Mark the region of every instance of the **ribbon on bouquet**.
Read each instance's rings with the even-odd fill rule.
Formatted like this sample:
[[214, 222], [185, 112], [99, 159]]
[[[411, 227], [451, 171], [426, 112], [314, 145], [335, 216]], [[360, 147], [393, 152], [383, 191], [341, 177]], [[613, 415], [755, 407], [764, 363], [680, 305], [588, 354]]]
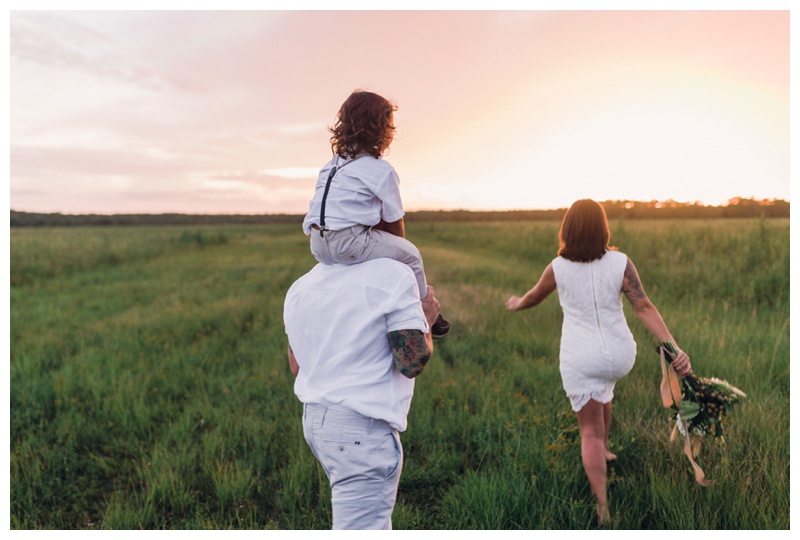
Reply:
[[[681, 403], [682, 391], [678, 376], [673, 367], [666, 362], [664, 347], [659, 347], [660, 352], [662, 372], [662, 379], [660, 388], [663, 406], [668, 408], [673, 407], [678, 411], [677, 421], [681, 422], [683, 427], [684, 441], [683, 451], [689, 460], [694, 470], [696, 482], [705, 487], [713, 486], [714, 482], [706, 479], [703, 471], [693, 458], [692, 453], [692, 446], [690, 438], [689, 427], [686, 421], [680, 414], [681, 410], [680, 401]], [[678, 396], [677, 400], [674, 396]]]

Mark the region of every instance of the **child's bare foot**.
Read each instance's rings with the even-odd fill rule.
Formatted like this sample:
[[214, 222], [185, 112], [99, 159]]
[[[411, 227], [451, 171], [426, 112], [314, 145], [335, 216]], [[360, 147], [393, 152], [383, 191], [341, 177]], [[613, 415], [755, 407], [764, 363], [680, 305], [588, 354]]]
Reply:
[[598, 502], [596, 508], [598, 520], [598, 526], [602, 526], [609, 523], [611, 518], [609, 510], [607, 501], [605, 502]]
[[605, 460], [608, 462], [613, 461], [617, 459], [617, 456], [609, 451], [607, 449], [605, 452]]

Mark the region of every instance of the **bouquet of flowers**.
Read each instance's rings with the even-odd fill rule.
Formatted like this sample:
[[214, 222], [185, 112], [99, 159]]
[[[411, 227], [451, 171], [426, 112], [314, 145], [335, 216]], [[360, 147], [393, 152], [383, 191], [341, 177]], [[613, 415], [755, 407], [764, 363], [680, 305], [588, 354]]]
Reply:
[[669, 342], [661, 342], [656, 349], [662, 357], [662, 371], [664, 375], [662, 382], [662, 397], [665, 406], [672, 409], [675, 422], [673, 438], [678, 430], [685, 439], [684, 451], [695, 470], [697, 482], [705, 486], [713, 484], [704, 478], [704, 474], [693, 458], [698, 455], [701, 438], [711, 435], [723, 442], [723, 419], [733, 408], [735, 404], [746, 398], [746, 394], [726, 381], [714, 377], [710, 378], [699, 377], [691, 373], [677, 381], [677, 376], [672, 369], [667, 369], [665, 362], [671, 363], [677, 354], [673, 344]]
[[[746, 394], [726, 381], [713, 377], [709, 378], [697, 376], [691, 373], [681, 379], [681, 396], [674, 396], [672, 408], [675, 412], [674, 416], [677, 428], [683, 436], [687, 427], [690, 434], [702, 437], [709, 435], [715, 437], [723, 437], [723, 419], [733, 408], [735, 404], [746, 398]], [[666, 361], [671, 362], [677, 354], [672, 343], [662, 341], [657, 350], [664, 350]]]

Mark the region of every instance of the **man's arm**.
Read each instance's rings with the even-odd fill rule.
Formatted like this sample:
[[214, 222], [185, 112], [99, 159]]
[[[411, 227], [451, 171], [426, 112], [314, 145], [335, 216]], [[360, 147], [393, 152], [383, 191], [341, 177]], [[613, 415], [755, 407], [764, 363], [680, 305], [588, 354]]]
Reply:
[[297, 362], [292, 349], [290, 345], [288, 347], [288, 359], [290, 368], [293, 375], [297, 377], [299, 373], [299, 366]]
[[393, 353], [395, 366], [402, 375], [408, 378], [413, 378], [419, 375], [423, 370], [431, 356], [433, 351], [433, 343], [430, 332], [426, 334], [418, 330], [397, 330], [388, 333], [389, 344]]
[[[395, 366], [402, 375], [408, 378], [414, 378], [421, 373], [433, 353], [434, 347], [431, 332], [424, 333], [418, 329], [392, 331], [388, 333], [389, 344], [393, 354]], [[430, 328], [438, 318], [440, 305], [434, 294], [433, 287], [428, 286], [428, 295], [421, 301], [424, 314]]]

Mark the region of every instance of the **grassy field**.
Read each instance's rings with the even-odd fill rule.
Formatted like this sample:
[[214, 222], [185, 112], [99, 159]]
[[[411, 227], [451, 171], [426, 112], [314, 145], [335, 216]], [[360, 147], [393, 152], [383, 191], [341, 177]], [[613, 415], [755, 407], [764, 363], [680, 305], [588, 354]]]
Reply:
[[[11, 230], [10, 509], [11, 529], [329, 529], [330, 503], [327, 481], [301, 436], [301, 405], [293, 394], [282, 321], [283, 296], [291, 283], [315, 263], [297, 225], [248, 226], [16, 229]], [[561, 388], [558, 365], [561, 314], [556, 294], [532, 311], [510, 314], [503, 309], [506, 297], [529, 289], [556, 251], [558, 222], [412, 223], [406, 232], [423, 252], [428, 276], [453, 327], [418, 380], [404, 441], [405, 462], [394, 520], [395, 529], [593, 529], [594, 503], [581, 466], [577, 423]], [[679, 443], [669, 441], [670, 423], [658, 395], [660, 371], [653, 340], [628, 310], [627, 315], [640, 349], [634, 370], [617, 385], [610, 446], [619, 458], [609, 469], [609, 495], [614, 529], [789, 529], [789, 481], [789, 221], [775, 220], [612, 221], [612, 242], [635, 261], [645, 287], [699, 375], [723, 377], [743, 389], [750, 398], [729, 417], [725, 444], [706, 444], [698, 461], [716, 486], [698, 487]]]

